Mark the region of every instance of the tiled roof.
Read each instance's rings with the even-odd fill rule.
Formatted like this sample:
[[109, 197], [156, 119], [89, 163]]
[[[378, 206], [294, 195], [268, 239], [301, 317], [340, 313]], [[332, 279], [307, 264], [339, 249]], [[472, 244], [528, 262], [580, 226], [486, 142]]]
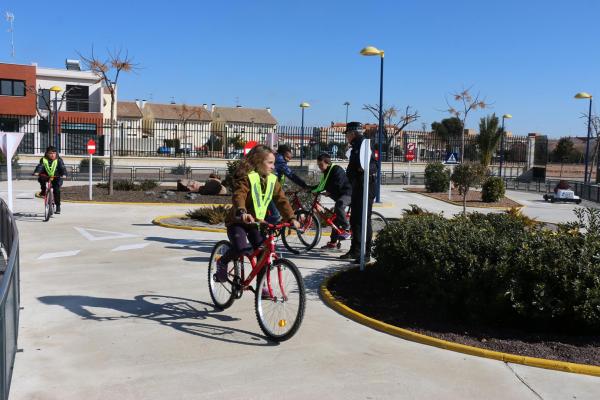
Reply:
[[142, 114], [135, 102], [117, 101], [117, 118], [142, 118]]
[[189, 121], [211, 121], [211, 115], [207, 110], [200, 106], [191, 106], [176, 104], [167, 104], [145, 103], [144, 109], [148, 108], [154, 118], [158, 120], [179, 120], [186, 119]]
[[240, 107], [215, 107], [212, 113], [213, 121], [226, 122], [254, 123], [259, 124], [276, 125], [277, 121], [267, 109], [256, 109]]

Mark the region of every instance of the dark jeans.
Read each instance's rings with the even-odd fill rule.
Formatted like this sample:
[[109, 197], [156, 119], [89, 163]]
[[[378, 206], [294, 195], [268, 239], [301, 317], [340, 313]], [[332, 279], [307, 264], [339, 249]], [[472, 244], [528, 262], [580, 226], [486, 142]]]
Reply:
[[[354, 185], [351, 201], [351, 212], [350, 223], [352, 231], [352, 237], [350, 251], [354, 253], [358, 257], [360, 254], [360, 245], [362, 226], [363, 194], [362, 180], [360, 185]], [[366, 255], [370, 256], [372, 243], [372, 231], [371, 216], [373, 204], [375, 196], [375, 182], [370, 180], [369, 185], [366, 238]]]
[[335, 202], [334, 210], [336, 215], [336, 219], [335, 222], [338, 228], [347, 230], [350, 227], [346, 215], [346, 209], [351, 203], [351, 196], [347, 195], [343, 195], [338, 199]]
[[246, 253], [250, 253], [254, 249], [258, 248], [263, 243], [265, 239], [256, 225], [232, 224], [227, 227], [227, 234], [231, 244], [230, 249], [223, 255], [221, 259], [223, 263], [228, 263]]
[[[54, 201], [57, 206], [60, 206], [61, 201], [61, 197], [60, 188], [62, 185], [62, 179], [60, 178], [55, 178], [52, 182], [52, 186], [54, 194]], [[40, 183], [41, 191], [45, 192], [48, 179], [44, 177], [40, 177], [39, 176], [38, 181]]]
[[264, 219], [268, 222], [272, 224], [278, 223], [281, 219], [281, 215], [274, 201], [271, 201], [269, 204], [266, 218]]

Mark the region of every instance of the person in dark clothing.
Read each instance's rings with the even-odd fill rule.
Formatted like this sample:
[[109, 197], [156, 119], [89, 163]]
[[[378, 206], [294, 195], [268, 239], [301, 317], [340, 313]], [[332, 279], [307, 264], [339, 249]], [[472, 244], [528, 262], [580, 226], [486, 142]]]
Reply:
[[[274, 172], [281, 186], [283, 187], [286, 178], [288, 178], [303, 189], [308, 189], [308, 186], [303, 179], [298, 176], [292, 171], [288, 165], [288, 162], [292, 160], [293, 156], [290, 146], [284, 144], [278, 147], [275, 157], [275, 167]], [[277, 208], [273, 202], [271, 202], [268, 210], [269, 216], [266, 220], [274, 224], [282, 218]]]
[[331, 159], [328, 154], [324, 153], [317, 157], [317, 164], [323, 175], [319, 184], [313, 189], [313, 193], [323, 193], [335, 201], [334, 209], [336, 216], [335, 225], [344, 232], [338, 234], [336, 230], [332, 228], [330, 240], [323, 248], [334, 248], [339, 240], [349, 239], [351, 236], [349, 229], [350, 227], [346, 215], [346, 208], [350, 205], [352, 192], [352, 188], [350, 183], [347, 178], [346, 173], [342, 167], [331, 163]]
[[[339, 258], [344, 259], [353, 259], [355, 263], [359, 263], [360, 251], [360, 242], [362, 227], [363, 197], [364, 189], [363, 184], [364, 172], [360, 162], [360, 149], [364, 139], [362, 124], [358, 122], [351, 122], [347, 124], [346, 133], [346, 139], [352, 147], [346, 172], [347, 177], [352, 187], [350, 225], [353, 233], [350, 250]], [[374, 153], [372, 151], [370, 161], [369, 172], [368, 202], [366, 236], [366, 246], [365, 261], [369, 263], [371, 254], [372, 236], [371, 214], [373, 203], [375, 196], [375, 179], [377, 171], [377, 166]]]
[[46, 150], [44, 157], [41, 158], [39, 163], [36, 167], [33, 174], [39, 176], [38, 181], [40, 184], [41, 189], [40, 196], [45, 196], [47, 180], [53, 177], [52, 184], [54, 195], [54, 200], [56, 207], [56, 214], [61, 214], [61, 203], [60, 188], [62, 185], [62, 179], [68, 174], [62, 158], [58, 157], [57, 151], [54, 146], [49, 146]]

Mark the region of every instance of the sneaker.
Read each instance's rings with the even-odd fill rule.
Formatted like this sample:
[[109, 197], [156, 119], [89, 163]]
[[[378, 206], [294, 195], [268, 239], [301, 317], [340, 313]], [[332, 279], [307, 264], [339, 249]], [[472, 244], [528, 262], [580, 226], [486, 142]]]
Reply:
[[351, 250], [344, 254], [339, 257], [339, 259], [345, 260], [346, 259], [354, 259], [358, 256], [357, 255], [354, 251]]
[[269, 300], [273, 298], [271, 296], [270, 294], [267, 286], [263, 286], [261, 293], [261, 298], [265, 300]]
[[216, 281], [220, 283], [222, 283], [227, 282], [228, 278], [228, 276], [227, 265], [221, 262], [221, 260], [218, 260], [217, 263], [216, 273], [213, 276]]
[[54, 213], [56, 214], [60, 214], [61, 213], [61, 209], [60, 205], [56, 205], [56, 208]]
[[320, 248], [323, 249], [333, 249], [337, 247], [337, 242], [335, 241], [331, 241], [329, 242]]
[[346, 240], [351, 238], [351, 232], [348, 230], [344, 230], [339, 234], [338, 234], [337, 238], [340, 240]]

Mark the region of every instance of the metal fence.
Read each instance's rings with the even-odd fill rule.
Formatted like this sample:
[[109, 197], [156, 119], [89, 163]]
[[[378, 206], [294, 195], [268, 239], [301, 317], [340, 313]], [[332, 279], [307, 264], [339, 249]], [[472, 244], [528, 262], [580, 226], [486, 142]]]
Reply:
[[0, 240], [2, 257], [2, 276], [0, 284], [0, 400], [8, 399], [17, 346], [17, 342], [19, 322], [20, 297], [19, 258], [19, 238], [16, 223], [4, 200], [0, 200]]

